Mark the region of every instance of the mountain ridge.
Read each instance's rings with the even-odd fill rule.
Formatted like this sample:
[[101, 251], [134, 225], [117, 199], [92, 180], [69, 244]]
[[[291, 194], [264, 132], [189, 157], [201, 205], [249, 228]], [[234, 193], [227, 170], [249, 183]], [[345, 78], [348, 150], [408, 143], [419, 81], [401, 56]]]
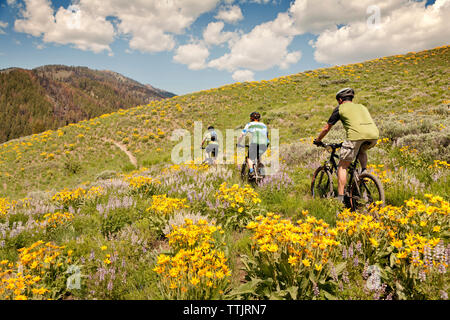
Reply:
[[175, 96], [175, 94], [144, 84], [110, 70], [96, 70], [81, 66], [47, 65], [31, 69], [13, 67], [0, 70], [0, 137], [0, 143], [16, 138], [45, 131], [98, 116], [102, 114], [128, 108], [158, 100], [169, 98]]

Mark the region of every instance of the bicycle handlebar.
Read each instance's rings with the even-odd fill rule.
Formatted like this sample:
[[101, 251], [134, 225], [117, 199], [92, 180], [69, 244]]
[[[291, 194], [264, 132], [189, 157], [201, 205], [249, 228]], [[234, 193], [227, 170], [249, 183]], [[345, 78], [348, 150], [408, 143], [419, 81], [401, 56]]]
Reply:
[[343, 143], [335, 143], [327, 144], [323, 143], [317, 146], [325, 148], [331, 147], [334, 150], [338, 149], [342, 147]]

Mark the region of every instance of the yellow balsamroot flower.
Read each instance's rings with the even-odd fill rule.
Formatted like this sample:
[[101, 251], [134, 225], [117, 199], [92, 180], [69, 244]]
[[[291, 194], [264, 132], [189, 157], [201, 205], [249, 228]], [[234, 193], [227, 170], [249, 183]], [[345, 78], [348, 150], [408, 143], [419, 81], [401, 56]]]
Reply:
[[307, 267], [311, 266], [311, 262], [307, 259], [303, 259], [302, 262], [302, 264], [306, 267]]
[[107, 250], [107, 246], [104, 245], [99, 248], [103, 251]]
[[391, 243], [391, 245], [398, 249], [402, 247], [403, 243], [403, 241], [401, 240], [393, 240]]
[[292, 266], [294, 266], [298, 264], [299, 260], [298, 256], [289, 256], [288, 261], [288, 263]]
[[[49, 271], [53, 272], [64, 273], [63, 261], [68, 261], [67, 256], [63, 256], [61, 250], [65, 248], [64, 246], [58, 246], [49, 242], [37, 241], [28, 247], [19, 249], [19, 255], [17, 263], [7, 262], [2, 261], [0, 265], [0, 299], [10, 299], [12, 296], [20, 299], [29, 299], [27, 298], [40, 299], [45, 298], [44, 296], [49, 290], [41, 285]], [[3, 271], [3, 266], [7, 266], [9, 269]], [[57, 264], [53, 263], [57, 260]]]
[[190, 283], [194, 285], [195, 287], [200, 281], [197, 277], [193, 277], [190, 281]]
[[375, 238], [371, 237], [372, 238], [369, 238], [370, 243], [371, 241], [372, 246], [377, 247], [379, 246], [379, 244], [377, 240]]
[[165, 215], [169, 215], [174, 214], [175, 210], [179, 210], [183, 208], [190, 208], [186, 203], [188, 199], [171, 198], [166, 195], [153, 195], [152, 198], [153, 199], [151, 207], [146, 210], [151, 211], [156, 213]]

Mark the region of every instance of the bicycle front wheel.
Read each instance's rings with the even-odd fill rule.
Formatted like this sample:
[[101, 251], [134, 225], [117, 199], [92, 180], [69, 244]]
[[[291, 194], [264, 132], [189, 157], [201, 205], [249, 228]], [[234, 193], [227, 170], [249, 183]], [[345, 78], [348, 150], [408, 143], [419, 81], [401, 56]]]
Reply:
[[376, 202], [381, 201], [384, 206], [385, 198], [384, 189], [381, 182], [377, 177], [372, 174], [368, 173], [362, 173], [359, 177], [359, 182], [357, 183], [354, 181], [350, 190], [350, 202], [351, 208], [354, 212], [358, 209], [368, 209], [371, 204]]
[[312, 179], [311, 186], [312, 198], [330, 198], [334, 196], [333, 186], [332, 181], [332, 176], [329, 170], [322, 166], [315, 170], [315, 172]]

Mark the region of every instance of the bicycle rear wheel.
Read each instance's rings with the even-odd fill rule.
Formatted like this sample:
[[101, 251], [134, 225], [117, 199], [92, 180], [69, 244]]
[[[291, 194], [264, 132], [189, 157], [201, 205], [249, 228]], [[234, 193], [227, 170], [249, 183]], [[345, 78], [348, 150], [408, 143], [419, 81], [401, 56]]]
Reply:
[[312, 179], [311, 186], [311, 190], [313, 198], [330, 198], [334, 196], [333, 186], [332, 181], [332, 175], [325, 167], [321, 166], [315, 172]]
[[246, 161], [242, 164], [241, 169], [240, 177], [241, 175], [241, 179], [244, 183], [247, 179], [248, 181], [248, 172], [247, 167], [247, 163]]
[[350, 202], [351, 208], [354, 212], [358, 209], [368, 209], [369, 205], [381, 200], [384, 206], [385, 198], [384, 189], [381, 182], [377, 177], [372, 174], [368, 173], [363, 173], [359, 175], [359, 180], [358, 185], [354, 180], [350, 191]]

